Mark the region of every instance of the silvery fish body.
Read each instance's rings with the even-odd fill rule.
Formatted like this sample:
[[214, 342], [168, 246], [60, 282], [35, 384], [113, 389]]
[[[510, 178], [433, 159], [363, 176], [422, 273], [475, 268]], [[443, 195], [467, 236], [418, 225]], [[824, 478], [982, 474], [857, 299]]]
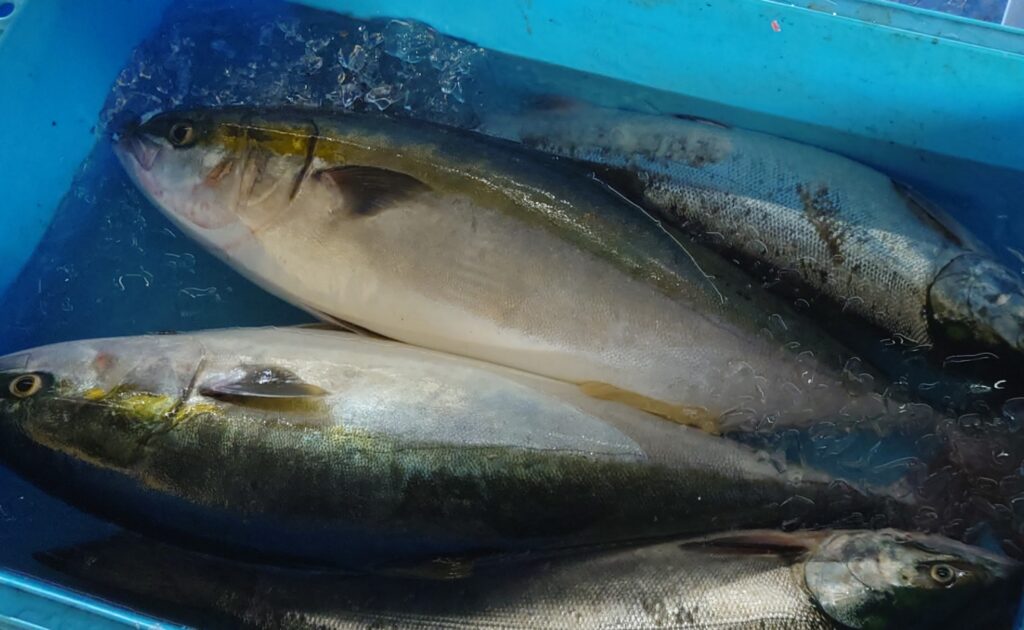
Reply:
[[1024, 349], [1024, 280], [983, 252], [973, 240], [943, 214], [878, 171], [831, 152], [760, 133], [725, 127], [708, 121], [580, 107], [486, 117], [480, 130], [532, 148], [594, 164], [626, 193], [719, 250], [751, 262], [767, 263], [787, 287], [799, 283], [811, 289], [810, 296], [825, 296], [843, 309], [911, 345], [930, 346], [937, 342], [955, 350], [1017, 355]]
[[745, 527], [832, 523], [849, 518], [896, 523], [910, 519], [914, 506], [886, 495], [863, 491], [800, 467], [779, 468], [771, 459], [745, 447], [622, 405], [590, 398], [566, 383], [398, 343], [334, 332], [299, 329], [239, 329], [184, 335], [116, 338], [58, 344], [0, 358], [0, 459], [48, 491], [127, 526], [171, 536], [220, 551], [261, 555], [275, 561], [342, 566], [364, 566], [440, 555], [564, 546]]
[[680, 242], [615, 193], [558, 160], [470, 133], [414, 121], [359, 115], [324, 118], [288, 111], [257, 112], [229, 109], [161, 114], [123, 135], [117, 152], [137, 183], [181, 228], [269, 290], [310, 310], [404, 342], [494, 362], [574, 383], [592, 396], [622, 401], [678, 421], [714, 430], [756, 423], [791, 424], [826, 418], [842, 423], [881, 419], [892, 421], [903, 409], [882, 399], [886, 384], [874, 380], [858, 364], [847, 370], [848, 352], [820, 334], [788, 304], [762, 290], [731, 265], [696, 244]]
[[348, 576], [255, 568], [189, 553], [137, 538], [121, 538], [43, 554], [40, 561], [102, 593], [146, 608], [158, 604], [183, 616], [182, 608], [206, 614], [195, 620], [182, 616], [179, 620], [201, 626], [221, 616], [228, 625], [255, 628], [506, 628], [544, 630], [587, 628], [621, 629], [766, 630], [1009, 628], [1020, 583], [1020, 566], [1011, 560], [940, 537], [887, 531], [852, 531], [786, 535], [778, 532], [741, 532], [706, 541], [680, 541], [476, 563], [467, 569], [469, 575], [456, 579], [418, 579], [408, 576]]

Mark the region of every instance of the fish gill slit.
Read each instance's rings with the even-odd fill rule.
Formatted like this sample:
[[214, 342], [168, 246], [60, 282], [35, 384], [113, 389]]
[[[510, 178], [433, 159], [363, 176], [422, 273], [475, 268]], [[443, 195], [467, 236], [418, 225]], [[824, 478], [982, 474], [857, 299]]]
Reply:
[[204, 183], [209, 186], [214, 185], [218, 183], [231, 173], [235, 164], [234, 158], [230, 156], [226, 156], [212, 168], [204, 179]]
[[204, 353], [197, 362], [196, 368], [182, 393], [181, 398], [167, 411], [167, 417], [170, 421], [163, 430], [154, 431], [151, 435], [147, 436], [146, 443], [157, 435], [165, 433], [171, 430], [176, 423], [172, 419], [179, 418], [182, 411], [187, 405], [195, 390], [200, 375], [205, 367], [207, 360]]
[[253, 196], [259, 184], [263, 181], [269, 156], [267, 155], [266, 150], [258, 146], [256, 148], [248, 152], [248, 157], [252, 164], [253, 172], [252, 178], [246, 196], [247, 204], [254, 205], [266, 199], [272, 191], [273, 187], [258, 200], [253, 200]]
[[240, 158], [238, 182], [238, 190], [235, 196], [235, 212], [238, 214], [243, 204], [243, 193], [245, 185], [245, 178], [248, 166], [249, 157], [249, 135], [247, 127], [242, 126], [242, 144], [239, 153]]
[[319, 133], [319, 128], [315, 120], [309, 120], [312, 127], [312, 132], [309, 138], [303, 164], [295, 179], [293, 186], [289, 194], [289, 201], [293, 201], [296, 198], [303, 183], [307, 178], [312, 166], [318, 141]]

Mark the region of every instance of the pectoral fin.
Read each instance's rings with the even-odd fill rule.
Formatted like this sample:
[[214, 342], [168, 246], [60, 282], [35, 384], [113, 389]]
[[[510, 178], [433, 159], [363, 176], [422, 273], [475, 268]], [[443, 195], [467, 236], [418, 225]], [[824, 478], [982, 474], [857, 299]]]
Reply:
[[327, 391], [320, 387], [306, 382], [289, 370], [275, 366], [246, 365], [241, 367], [226, 378], [201, 385], [199, 390], [202, 395], [214, 398], [291, 400], [300, 399], [304, 400], [317, 399], [328, 395]]
[[683, 425], [697, 428], [711, 434], [720, 434], [720, 429], [717, 415], [702, 407], [673, 404], [646, 396], [605, 383], [596, 381], [585, 381], [578, 385], [583, 393], [594, 398], [621, 403], [661, 417]]
[[414, 177], [401, 173], [380, 168], [365, 166], [341, 166], [317, 171], [315, 177], [332, 183], [344, 197], [346, 210], [358, 215], [371, 216], [397, 202], [415, 196], [430, 189], [427, 185]]

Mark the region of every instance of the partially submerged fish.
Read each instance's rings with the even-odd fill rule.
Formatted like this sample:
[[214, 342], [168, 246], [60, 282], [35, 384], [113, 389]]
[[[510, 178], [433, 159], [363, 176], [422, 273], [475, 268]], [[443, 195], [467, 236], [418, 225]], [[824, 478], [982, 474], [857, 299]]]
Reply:
[[[520, 142], [528, 147], [587, 162], [614, 185], [652, 211], [691, 232], [716, 249], [749, 263], [767, 264], [774, 272], [769, 276], [778, 288], [806, 287], [803, 297], [825, 297], [843, 310], [873, 324], [909, 346], [937, 346], [939, 359], [955, 353], [982, 353], [975, 359], [1018, 357], [1024, 352], [1024, 279], [986, 254], [969, 236], [928, 203], [875, 170], [837, 154], [768, 135], [726, 127], [705, 121], [572, 106], [486, 118], [480, 129], [488, 134]], [[1005, 373], [1004, 388], [1024, 388], [1020, 370]]]
[[360, 567], [442, 555], [574, 545], [736, 528], [844, 522], [900, 523], [912, 518], [912, 502], [862, 491], [819, 473], [793, 466], [781, 471], [770, 459], [740, 445], [653, 417], [626, 406], [590, 398], [565, 383], [393, 342], [334, 332], [297, 329], [241, 329], [195, 334], [67, 342], [0, 358], [0, 460], [53, 494], [127, 526], [167, 535], [224, 552], [255, 554], [273, 561]]
[[37, 555], [43, 564], [85, 582], [86, 587], [146, 610], [200, 626], [216, 623], [253, 628], [435, 628], [439, 627], [557, 629], [567, 628], [733, 630], [917, 629], [1010, 628], [1021, 579], [1021, 565], [1003, 557], [941, 537], [888, 531], [854, 531], [798, 534], [759, 531], [731, 534], [703, 541], [662, 543], [645, 546], [587, 550], [479, 565], [469, 577], [451, 580], [428, 580], [394, 576], [348, 576], [258, 568], [186, 552], [140, 538], [127, 536]]
[[891, 408], [872, 389], [885, 390], [860, 367], [845, 369], [849, 353], [815, 332], [814, 326], [720, 258], [697, 245], [679, 242], [615, 193], [558, 160], [466, 132], [413, 121], [352, 114], [330, 120], [288, 110], [265, 113], [230, 109], [161, 114], [126, 132], [117, 147], [120, 159], [142, 189], [180, 226], [238, 269], [279, 295], [310, 310], [401, 341], [494, 362], [575, 383], [591, 396], [622, 401], [677, 421], [715, 431], [745, 423], [786, 424], [824, 417], [834, 421], [893, 420], [903, 408]]

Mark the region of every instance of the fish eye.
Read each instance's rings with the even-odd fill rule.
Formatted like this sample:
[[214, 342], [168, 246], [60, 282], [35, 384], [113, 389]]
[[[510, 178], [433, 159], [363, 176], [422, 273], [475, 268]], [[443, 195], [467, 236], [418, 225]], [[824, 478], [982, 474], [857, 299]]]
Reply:
[[185, 120], [175, 123], [169, 127], [167, 134], [168, 141], [175, 147], [185, 147], [191, 145], [195, 140], [195, 131], [194, 124], [190, 121]]
[[947, 564], [934, 564], [930, 570], [930, 576], [938, 584], [945, 586], [952, 584], [957, 578], [957, 572], [954, 567]]
[[9, 384], [8, 388], [11, 394], [18, 398], [27, 398], [37, 393], [43, 387], [43, 380], [39, 375], [33, 374], [23, 374], [13, 379]]

